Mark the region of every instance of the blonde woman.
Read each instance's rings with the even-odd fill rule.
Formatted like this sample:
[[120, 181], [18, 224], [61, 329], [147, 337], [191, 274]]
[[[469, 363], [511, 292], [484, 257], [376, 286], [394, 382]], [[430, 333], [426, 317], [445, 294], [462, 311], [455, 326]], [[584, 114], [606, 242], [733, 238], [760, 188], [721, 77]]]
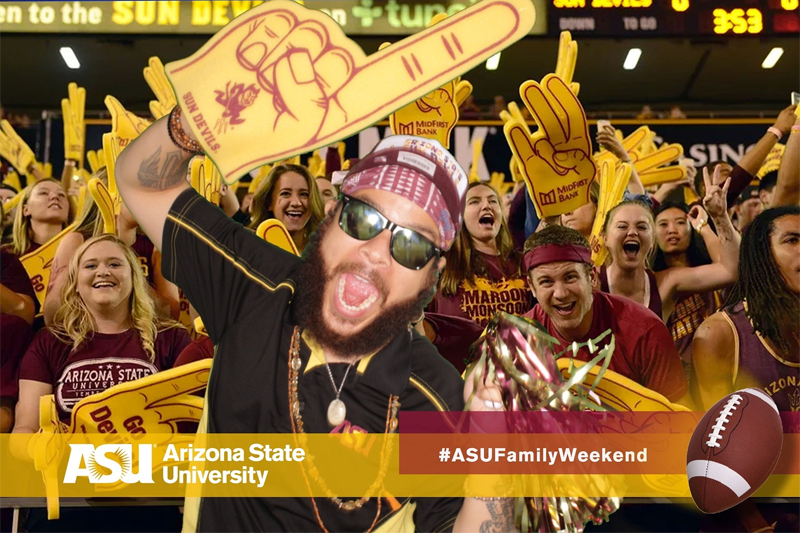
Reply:
[[62, 296], [64, 302], [56, 314], [53, 325], [41, 331], [34, 339], [24, 357], [20, 367], [19, 396], [14, 433], [30, 433], [39, 430], [38, 413], [39, 397], [54, 393], [58, 412], [62, 421], [68, 422], [73, 406], [84, 397], [101, 392], [114, 385], [134, 380], [172, 367], [176, 358], [190, 342], [189, 334], [176, 322], [159, 318], [135, 252], [115, 235], [105, 234], [91, 238], [79, 247], [71, 260]]
[[718, 166], [712, 180], [704, 168], [704, 177], [706, 184], [705, 208], [715, 224], [720, 244], [720, 257], [717, 263], [695, 266], [676, 266], [653, 273], [649, 268], [649, 261], [656, 244], [654, 217], [650, 207], [636, 200], [625, 200], [609, 211], [605, 224], [605, 241], [609, 251], [611, 263], [600, 271], [600, 287], [603, 292], [627, 297], [650, 309], [665, 322], [673, 312], [678, 301], [687, 294], [703, 293], [724, 288], [734, 283], [737, 277], [740, 238], [728, 215], [725, 197], [730, 183], [730, 178], [722, 184]]
[[9, 250], [18, 257], [34, 251], [54, 237], [65, 228], [69, 220], [69, 203], [66, 192], [58, 181], [48, 178], [30, 185], [23, 190], [21, 199], [15, 214], [12, 235], [12, 240]]
[[252, 200], [250, 228], [254, 230], [265, 220], [274, 218], [283, 223], [291, 235], [298, 250], [302, 252], [308, 242], [310, 236], [324, 217], [324, 209], [320, 193], [315, 180], [304, 166], [291, 164], [281, 164], [272, 168]]
[[[158, 314], [166, 317], [177, 318], [179, 314], [179, 299], [177, 287], [165, 279], [161, 272], [161, 256], [147, 236], [138, 231], [138, 223], [133, 218], [123, 202], [117, 220], [117, 230], [122, 240], [134, 250], [147, 282], [152, 289]], [[59, 244], [52, 262], [50, 279], [43, 307], [44, 323], [51, 326], [56, 312], [62, 304], [62, 291], [67, 275], [67, 268], [77, 249], [92, 236], [102, 234], [104, 230], [102, 217], [98, 207], [88, 194], [81, 218], [75, 230], [62, 238]], [[93, 175], [105, 183], [108, 178], [104, 167]]]

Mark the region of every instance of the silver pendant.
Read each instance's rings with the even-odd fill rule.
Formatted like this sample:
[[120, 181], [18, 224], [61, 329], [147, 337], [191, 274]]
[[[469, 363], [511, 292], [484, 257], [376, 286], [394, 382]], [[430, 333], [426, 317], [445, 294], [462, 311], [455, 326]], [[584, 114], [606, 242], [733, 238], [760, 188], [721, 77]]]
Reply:
[[344, 422], [346, 414], [346, 406], [342, 401], [338, 399], [334, 399], [329, 405], [327, 413], [327, 420], [331, 426], [337, 426]]

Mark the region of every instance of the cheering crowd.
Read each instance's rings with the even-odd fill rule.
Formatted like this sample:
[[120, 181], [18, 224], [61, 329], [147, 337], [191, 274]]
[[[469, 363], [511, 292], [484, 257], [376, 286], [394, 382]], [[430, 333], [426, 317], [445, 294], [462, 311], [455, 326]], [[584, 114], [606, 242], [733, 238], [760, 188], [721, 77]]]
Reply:
[[[471, 403], [462, 376], [472, 357], [469, 350], [497, 311], [536, 320], [555, 339], [557, 352], [612, 330], [616, 343], [609, 369], [679, 405], [702, 412], [731, 391], [749, 387], [763, 388], [782, 411], [800, 411], [800, 120], [793, 105], [782, 111], [764, 134], [734, 166], [721, 160], [698, 168], [685, 163], [686, 178], [646, 187], [634, 169], [621, 200], [601, 209], [604, 192], [598, 180], [589, 188], [588, 203], [560, 216], [538, 216], [523, 180], [501, 184], [471, 179], [439, 142], [407, 136], [387, 137], [360, 161], [328, 156], [325, 168], [310, 154], [255, 171], [250, 191], [222, 184], [212, 203], [192, 187], [190, 164], [202, 152], [178, 106], [145, 130], [117, 157], [113, 179], [102, 164], [90, 177], [121, 196], [122, 203], [98, 201], [85, 176], [72, 173], [83, 161], [67, 159], [63, 179], [48, 178], [31, 158], [0, 189], [3, 211], [0, 407], [0, 431], [34, 435], [40, 428], [39, 399], [53, 393], [59, 419], [68, 426], [74, 405], [109, 388], [201, 359], [214, 358], [205, 416], [206, 431], [217, 433], [340, 433], [345, 423], [369, 433], [396, 432], [398, 410], [503, 410], [498, 390], [485, 382]], [[418, 531], [513, 530], [513, 501], [501, 498], [364, 498], [351, 500], [324, 498], [254, 500], [217, 497], [185, 505], [187, 530], [372, 530], [409, 516]], [[629, 164], [630, 158], [614, 128], [603, 123], [596, 133], [594, 149]], [[257, 234], [265, 220], [280, 221], [300, 257], [266, 242]], [[53, 249], [46, 282], [25, 261]], [[778, 141], [786, 145], [778, 168], [756, 177]], [[607, 258], [598, 265], [593, 228], [599, 223]], [[769, 523], [756, 512], [739, 519], [747, 531]], [[592, 354], [584, 346], [573, 357], [588, 362]]]

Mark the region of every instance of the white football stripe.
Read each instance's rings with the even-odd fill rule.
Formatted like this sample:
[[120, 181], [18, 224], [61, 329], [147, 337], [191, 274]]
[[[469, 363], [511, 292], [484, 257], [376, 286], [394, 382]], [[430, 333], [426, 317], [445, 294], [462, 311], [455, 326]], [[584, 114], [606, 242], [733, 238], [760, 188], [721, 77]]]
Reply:
[[687, 466], [687, 475], [688, 479], [695, 477], [706, 477], [722, 483], [735, 493], [738, 498], [745, 493], [751, 488], [748, 482], [735, 471], [723, 464], [714, 461], [700, 460], [693, 460]]
[[776, 413], [780, 414], [778, 409], [772, 398], [760, 389], [752, 388], [748, 388], [738, 392], [746, 392], [757, 396], [763, 400], [774, 409]]

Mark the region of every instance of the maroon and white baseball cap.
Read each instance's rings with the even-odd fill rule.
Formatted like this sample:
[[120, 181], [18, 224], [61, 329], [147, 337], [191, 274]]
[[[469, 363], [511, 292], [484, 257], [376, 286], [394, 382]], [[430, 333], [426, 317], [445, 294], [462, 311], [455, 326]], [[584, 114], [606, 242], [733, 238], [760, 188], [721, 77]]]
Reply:
[[344, 194], [351, 194], [362, 189], [375, 189], [389, 191], [411, 200], [429, 214], [438, 226], [440, 238], [439, 246], [445, 250], [449, 249], [462, 225], [468, 177], [456, 160], [438, 141], [415, 136], [395, 135], [383, 140], [347, 174], [343, 181], [341, 189]]

